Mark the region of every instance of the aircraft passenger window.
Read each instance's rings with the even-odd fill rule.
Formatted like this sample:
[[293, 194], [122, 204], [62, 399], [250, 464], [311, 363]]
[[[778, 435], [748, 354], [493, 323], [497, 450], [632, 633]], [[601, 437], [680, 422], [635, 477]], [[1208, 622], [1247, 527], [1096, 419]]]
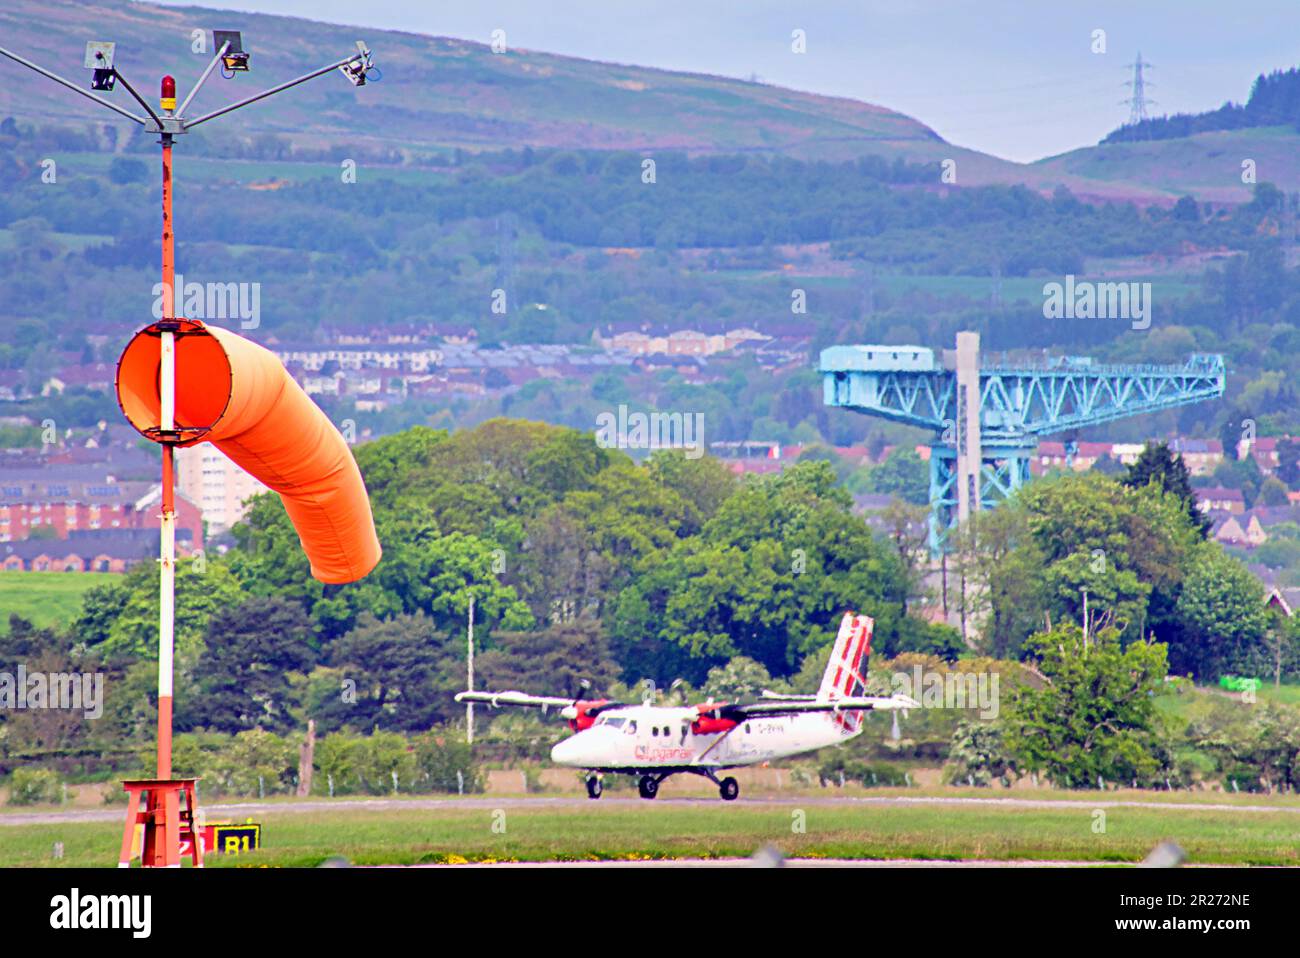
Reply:
[[638, 728], [636, 720], [629, 720], [627, 730], [629, 734], [635, 734]]
[[659, 736], [659, 728], [656, 726], [652, 726], [652, 736]]
[[746, 722], [745, 728], [745, 732], [746, 734], [750, 734], [751, 733], [751, 729], [750, 725]]

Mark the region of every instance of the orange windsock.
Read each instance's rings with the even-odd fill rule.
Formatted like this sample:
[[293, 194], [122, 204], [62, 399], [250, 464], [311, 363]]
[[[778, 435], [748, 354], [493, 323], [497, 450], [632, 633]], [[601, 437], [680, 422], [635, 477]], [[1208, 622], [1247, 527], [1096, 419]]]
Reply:
[[[208, 440], [240, 466], [280, 495], [317, 579], [326, 583], [347, 583], [363, 578], [378, 564], [381, 552], [363, 479], [344, 438], [269, 350], [232, 332], [188, 319], [170, 321], [175, 330], [176, 372], [175, 426], [182, 436], [175, 444], [183, 447]], [[131, 424], [150, 439], [160, 440], [160, 334], [167, 325], [157, 322], [135, 334], [119, 360], [116, 385], [119, 404]]]

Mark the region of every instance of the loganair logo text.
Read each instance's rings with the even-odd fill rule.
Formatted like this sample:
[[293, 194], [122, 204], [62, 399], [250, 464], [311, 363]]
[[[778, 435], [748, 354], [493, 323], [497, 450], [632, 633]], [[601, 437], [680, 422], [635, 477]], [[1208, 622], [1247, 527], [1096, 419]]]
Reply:
[[1079, 281], [1071, 274], [1066, 276], [1064, 283], [1054, 282], [1046, 283], [1043, 288], [1044, 301], [1043, 314], [1046, 319], [1114, 319], [1129, 320], [1132, 329], [1145, 330], [1151, 326], [1151, 282], [1105, 282]]
[[136, 939], [149, 938], [151, 933], [151, 896], [143, 894], [127, 895], [82, 895], [75, 886], [68, 895], [58, 895], [51, 899], [50, 927], [57, 930], [101, 929], [105, 930], [122, 929], [130, 930]]
[[692, 757], [692, 749], [687, 747], [657, 747], [642, 745], [638, 745], [635, 749], [636, 760], [657, 763], [662, 763], [676, 761], [689, 761]]

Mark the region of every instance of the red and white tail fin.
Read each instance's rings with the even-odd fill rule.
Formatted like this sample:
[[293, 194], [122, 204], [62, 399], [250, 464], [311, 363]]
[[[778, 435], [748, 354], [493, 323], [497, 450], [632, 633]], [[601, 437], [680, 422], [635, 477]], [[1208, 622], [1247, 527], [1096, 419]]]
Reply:
[[842, 698], [859, 696], [865, 693], [867, 666], [875, 621], [871, 617], [847, 612], [842, 619], [837, 638], [817, 695], [818, 701], [828, 701]]

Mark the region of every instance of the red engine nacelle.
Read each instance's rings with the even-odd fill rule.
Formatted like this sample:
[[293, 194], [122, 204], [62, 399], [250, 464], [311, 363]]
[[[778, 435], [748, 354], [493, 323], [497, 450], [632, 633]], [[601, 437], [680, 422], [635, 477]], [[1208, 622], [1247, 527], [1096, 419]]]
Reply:
[[698, 705], [696, 707], [700, 714], [692, 724], [691, 729], [694, 734], [698, 735], [724, 733], [736, 727], [737, 723], [734, 719], [722, 717], [720, 713], [727, 703], [718, 704]]
[[568, 718], [568, 726], [575, 732], [590, 728], [597, 718], [597, 714], [591, 714], [593, 709], [599, 711], [599, 707], [610, 704], [608, 699], [588, 701], [578, 701], [572, 706], [566, 708], [565, 713]]

